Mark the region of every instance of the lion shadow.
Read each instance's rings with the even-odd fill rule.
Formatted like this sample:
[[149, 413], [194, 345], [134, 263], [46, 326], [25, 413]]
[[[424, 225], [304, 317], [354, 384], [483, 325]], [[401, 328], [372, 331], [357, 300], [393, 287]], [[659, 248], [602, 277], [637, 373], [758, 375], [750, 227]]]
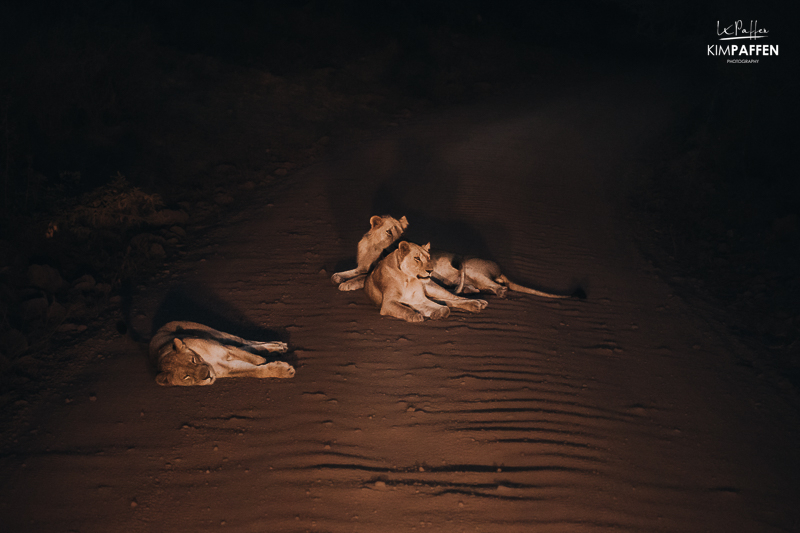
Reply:
[[[149, 336], [145, 338], [131, 326], [130, 313], [131, 304], [130, 289], [123, 291], [123, 313], [128, 333], [135, 341], [146, 344], [162, 326], [174, 321], [195, 322], [248, 340], [262, 342], [281, 341], [289, 344], [291, 351], [290, 334], [285, 328], [267, 327], [256, 324], [241, 311], [228, 301], [221, 298], [206, 286], [195, 283], [179, 283], [168, 290], [159, 304], [152, 318]], [[297, 357], [292, 351], [282, 354], [276, 353], [268, 354], [260, 351], [256, 353], [266, 358], [267, 362], [276, 361], [284, 361], [296, 367]], [[156, 374], [155, 362], [150, 361], [151, 371]], [[126, 327], [120, 324], [119, 329]]]

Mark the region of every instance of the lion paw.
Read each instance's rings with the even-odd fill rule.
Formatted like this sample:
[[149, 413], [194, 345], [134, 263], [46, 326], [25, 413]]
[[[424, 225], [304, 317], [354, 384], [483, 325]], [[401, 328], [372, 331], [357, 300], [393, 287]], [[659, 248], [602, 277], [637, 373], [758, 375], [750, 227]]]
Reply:
[[284, 353], [288, 351], [288, 346], [286, 343], [278, 341], [273, 341], [271, 342], [259, 342], [252, 345], [255, 349], [267, 351], [272, 352]]
[[443, 306], [437, 309], [431, 313], [430, 318], [433, 320], [443, 319], [448, 317], [450, 314], [450, 310], [448, 306]]
[[465, 306], [465, 310], [476, 313], [484, 309], [488, 306], [488, 302], [484, 300], [476, 299], [477, 300], [472, 300], [467, 304]]
[[294, 367], [285, 362], [277, 361], [266, 364], [262, 367], [266, 370], [264, 377], [286, 378], [290, 378], [294, 377], [295, 373]]
[[355, 278], [344, 282], [338, 285], [338, 291], [354, 291], [360, 289], [364, 287], [365, 278]]
[[343, 277], [338, 273], [336, 273], [332, 275], [331, 280], [333, 284], [338, 285], [344, 281]]
[[404, 318], [407, 322], [416, 323], [423, 322], [425, 318], [423, 315], [417, 312], [414, 312], [414, 313]]

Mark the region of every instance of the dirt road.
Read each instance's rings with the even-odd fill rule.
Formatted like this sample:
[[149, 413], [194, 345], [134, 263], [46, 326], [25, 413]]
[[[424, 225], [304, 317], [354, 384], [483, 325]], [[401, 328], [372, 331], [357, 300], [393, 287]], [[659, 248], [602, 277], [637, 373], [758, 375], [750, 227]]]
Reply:
[[[286, 188], [203, 236], [169, 274], [135, 294], [133, 322], [142, 332], [171, 318], [198, 320], [253, 338], [280, 336], [294, 348], [294, 380], [224, 380], [205, 388], [158, 388], [140, 346], [108, 331], [79, 347], [101, 355], [48, 410], [48, 417], [1, 462], [0, 529], [7, 532], [268, 531], [373, 532], [414, 531], [590, 532], [601, 531], [684, 532], [798, 531], [797, 413], [790, 393], [741, 363], [755, 357], [706, 317], [674, 295], [636, 251], [618, 194], [671, 128], [680, 106], [674, 89], [659, 83], [620, 81], [533, 98], [526, 105], [508, 102], [441, 113], [387, 132], [294, 175]], [[563, 292], [581, 284], [588, 299], [555, 301], [512, 293], [507, 299], [489, 298], [489, 307], [477, 315], [455, 312], [446, 320], [413, 324], [380, 317], [362, 293], [337, 292], [328, 277], [352, 255], [371, 214], [408, 215], [410, 241], [493, 257], [512, 280]]]

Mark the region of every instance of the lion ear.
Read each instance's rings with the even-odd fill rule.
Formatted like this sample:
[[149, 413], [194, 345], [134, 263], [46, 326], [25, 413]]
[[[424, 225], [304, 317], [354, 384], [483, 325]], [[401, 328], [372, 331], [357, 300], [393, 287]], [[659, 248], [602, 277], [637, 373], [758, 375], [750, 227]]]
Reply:
[[430, 243], [428, 243], [423, 246], [422, 245], [423, 250], [428, 251], [430, 250]]
[[161, 372], [163, 373], [159, 373], [156, 377], [156, 383], [161, 386], [166, 386], [170, 385], [167, 373]]
[[409, 252], [410, 251], [410, 247], [409, 243], [405, 241], [401, 241], [398, 245], [398, 251], [399, 249], [401, 259], [406, 256]]
[[176, 352], [181, 350], [184, 346], [183, 342], [180, 339], [176, 338], [173, 341], [173, 347]]
[[408, 226], [408, 222], [406, 216], [404, 215], [400, 220], [401, 227], [405, 230]]
[[370, 218], [371, 229], [372, 228], [373, 229], [381, 225], [383, 220], [382, 217], [375, 215]]

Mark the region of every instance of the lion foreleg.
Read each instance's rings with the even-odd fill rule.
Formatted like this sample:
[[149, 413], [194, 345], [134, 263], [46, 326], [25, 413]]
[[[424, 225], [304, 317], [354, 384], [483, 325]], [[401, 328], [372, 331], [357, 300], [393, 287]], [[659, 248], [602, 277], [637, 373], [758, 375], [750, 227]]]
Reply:
[[339, 284], [338, 289], [341, 291], [352, 291], [360, 289], [364, 287], [367, 275], [361, 274], [357, 276], [344, 282]]
[[333, 274], [331, 278], [332, 283], [338, 285], [355, 277], [365, 273], [358, 267], [357, 268]]
[[448, 307], [453, 307], [472, 312], [478, 312], [485, 308], [488, 304], [485, 300], [464, 298], [453, 294], [445, 289], [432, 282], [425, 283], [425, 294], [431, 299], [442, 302]]
[[396, 301], [387, 301], [385, 298], [380, 308], [380, 314], [386, 316], [390, 316], [404, 320], [408, 322], [420, 322], [424, 320], [424, 315], [412, 308]]

